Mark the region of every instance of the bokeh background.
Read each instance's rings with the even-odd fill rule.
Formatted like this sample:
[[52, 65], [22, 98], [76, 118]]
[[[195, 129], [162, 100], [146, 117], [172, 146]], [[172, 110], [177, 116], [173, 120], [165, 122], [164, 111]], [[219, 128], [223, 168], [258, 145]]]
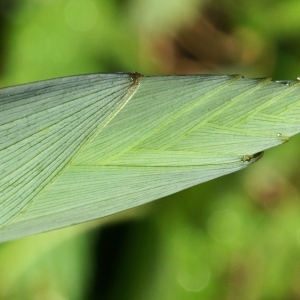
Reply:
[[[263, 159], [245, 170], [203, 184], [114, 216], [64, 229], [0, 244], [0, 299], [141, 299], [145, 300], [210, 299], [300, 299], [300, 136], [295, 136], [289, 143], [267, 151]], [[143, 74], [241, 73], [247, 77], [272, 77], [276, 79], [296, 79], [300, 74], [300, 2], [295, 0], [104, 0], [0, 0], [0, 87], [61, 76], [99, 72], [137, 71]]]

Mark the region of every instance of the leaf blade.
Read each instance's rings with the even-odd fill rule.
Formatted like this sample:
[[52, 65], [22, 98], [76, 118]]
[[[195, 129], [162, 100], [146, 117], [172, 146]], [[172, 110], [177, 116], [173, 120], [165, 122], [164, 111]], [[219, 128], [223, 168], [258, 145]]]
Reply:
[[[27, 208], [12, 218], [0, 230], [0, 241], [56, 228], [97, 218], [145, 203], [199, 183], [242, 169], [260, 158], [259, 153], [268, 148], [281, 144], [300, 131], [300, 96], [299, 83], [290, 81], [289, 85], [279, 82], [273, 82], [268, 79], [244, 79], [238, 76], [193, 75], [191, 76], [158, 76], [138, 78], [138, 84], [132, 78], [128, 78], [127, 87], [121, 90], [126, 94], [134, 86], [126, 105], [109, 119], [109, 123], [91, 139], [85, 138], [85, 146], [72, 157], [67, 166], [43, 193], [39, 193]], [[84, 124], [86, 118], [84, 114], [76, 121]], [[5, 158], [0, 151], [0, 158], [5, 164]], [[97, 89], [101, 90], [101, 82]], [[112, 78], [119, 75], [111, 74]]]

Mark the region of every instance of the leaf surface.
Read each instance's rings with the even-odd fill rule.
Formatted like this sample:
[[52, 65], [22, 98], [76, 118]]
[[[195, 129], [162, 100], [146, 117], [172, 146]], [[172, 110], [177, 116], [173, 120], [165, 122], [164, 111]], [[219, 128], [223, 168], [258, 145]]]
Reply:
[[183, 76], [142, 76], [136, 73], [130, 74], [118, 73], [75, 76], [1, 89], [0, 98], [0, 240], [6, 240], [63, 227], [112, 214], [156, 199], [211, 179], [242, 169], [260, 158], [264, 150], [287, 141], [300, 130], [300, 90], [298, 81], [274, 82], [269, 79], [245, 79], [240, 76], [193, 75]]

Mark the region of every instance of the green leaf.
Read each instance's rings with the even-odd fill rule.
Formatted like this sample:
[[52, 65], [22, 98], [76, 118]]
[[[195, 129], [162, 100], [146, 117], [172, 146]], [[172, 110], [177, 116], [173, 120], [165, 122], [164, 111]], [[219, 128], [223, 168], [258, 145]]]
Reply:
[[0, 89], [0, 241], [8, 240], [102, 217], [154, 200], [208, 180], [242, 169], [256, 161], [262, 156], [262, 151], [287, 141], [300, 130], [300, 91], [298, 81], [281, 81], [273, 82], [268, 79], [245, 79], [240, 76], [193, 75], [189, 76], [162, 76], [144, 77], [137, 73], [130, 74], [118, 73], [75, 76]]

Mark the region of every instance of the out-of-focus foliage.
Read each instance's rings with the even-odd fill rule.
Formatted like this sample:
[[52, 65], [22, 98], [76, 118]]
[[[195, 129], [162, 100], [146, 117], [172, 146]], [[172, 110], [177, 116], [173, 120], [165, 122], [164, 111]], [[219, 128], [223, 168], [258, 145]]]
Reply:
[[[119, 219], [120, 223], [112, 223], [83, 233], [89, 227], [96, 227], [96, 222], [28, 238], [0, 245], [0, 299], [227, 299], [296, 299], [300, 297], [300, 189], [299, 136], [295, 138], [279, 148], [267, 151], [264, 158], [248, 169], [198, 186], [124, 214], [114, 216], [113, 220]], [[300, 38], [300, 13], [298, 0], [266, 0], [243, 1], [223, 0], [214, 1], [172, 0], [165, 1], [119, 0], [27, 0], [21, 1], [1, 0], [0, 8], [0, 86], [81, 73], [127, 71], [138, 71], [144, 74], [163, 73], [241, 73], [250, 77], [272, 76], [277, 79], [294, 79], [299, 76], [300, 54], [298, 50]], [[132, 215], [131, 221], [123, 221], [128, 214]], [[100, 221], [108, 223], [111, 217]]]

